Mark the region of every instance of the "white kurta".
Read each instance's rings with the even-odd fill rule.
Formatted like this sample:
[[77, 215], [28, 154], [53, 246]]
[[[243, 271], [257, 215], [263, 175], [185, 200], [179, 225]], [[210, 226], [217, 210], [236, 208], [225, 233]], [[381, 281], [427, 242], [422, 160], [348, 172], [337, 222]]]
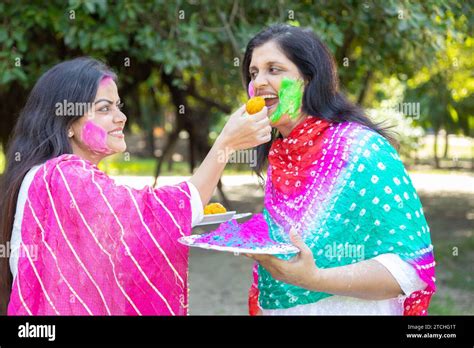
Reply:
[[405, 294], [396, 298], [381, 300], [367, 300], [350, 297], [335, 295], [310, 304], [300, 305], [291, 308], [285, 309], [263, 310], [263, 315], [403, 315], [403, 303], [407, 296], [416, 291], [426, 288], [427, 284], [420, 279], [416, 271], [411, 265], [404, 261], [396, 254], [381, 254], [373, 259], [383, 264], [396, 280]]

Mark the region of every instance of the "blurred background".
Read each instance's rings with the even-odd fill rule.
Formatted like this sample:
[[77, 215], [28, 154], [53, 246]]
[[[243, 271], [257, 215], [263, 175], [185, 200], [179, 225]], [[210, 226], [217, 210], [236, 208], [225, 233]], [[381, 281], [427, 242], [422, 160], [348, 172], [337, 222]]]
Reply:
[[[394, 125], [401, 143], [400, 153], [422, 201], [431, 232], [437, 263], [438, 293], [433, 297], [430, 314], [474, 314], [474, 69], [473, 2], [431, 0], [416, 2], [387, 0], [383, 1], [282, 1], [218, 0], [149, 1], [61, 0], [27, 2], [8, 0], [0, 4], [0, 175], [6, 166], [4, 154], [11, 131], [32, 87], [41, 74], [57, 63], [74, 57], [87, 55], [105, 61], [118, 75], [120, 96], [125, 103], [127, 152], [107, 158], [99, 167], [120, 182], [137, 187], [154, 184], [156, 177], [158, 186], [179, 182], [187, 178], [203, 159], [230, 114], [247, 99], [240, 72], [243, 53], [248, 41], [266, 25], [281, 22], [312, 28], [332, 50], [338, 67], [342, 87], [352, 100], [362, 105], [373, 118]], [[244, 257], [192, 248], [190, 264], [190, 314], [246, 314], [252, 263]], [[250, 157], [241, 156], [228, 165], [213, 201], [223, 203], [230, 211], [258, 213], [263, 208], [263, 190], [252, 171]], [[194, 229], [196, 234], [211, 230], [218, 226]]]

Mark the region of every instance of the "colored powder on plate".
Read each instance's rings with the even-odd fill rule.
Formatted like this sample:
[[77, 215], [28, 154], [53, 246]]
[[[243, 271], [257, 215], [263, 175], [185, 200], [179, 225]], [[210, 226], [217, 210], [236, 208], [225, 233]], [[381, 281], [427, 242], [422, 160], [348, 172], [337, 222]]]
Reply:
[[203, 243], [220, 246], [231, 247], [237, 247], [251, 249], [275, 246], [279, 244], [270, 238], [269, 233], [268, 226], [262, 214], [257, 214], [251, 219], [240, 225], [234, 220], [222, 224], [215, 231], [205, 234], [195, 240], [196, 243]]
[[107, 132], [102, 128], [90, 120], [84, 124], [81, 136], [82, 141], [87, 145], [90, 150], [96, 153], [103, 154], [110, 154], [113, 152], [107, 145]]
[[300, 112], [300, 108], [302, 103], [303, 91], [303, 81], [294, 79], [284, 78], [281, 82], [280, 89], [278, 95], [279, 99], [279, 103], [277, 108], [270, 118], [271, 122], [276, 122], [286, 113], [291, 119], [295, 119], [299, 116]]

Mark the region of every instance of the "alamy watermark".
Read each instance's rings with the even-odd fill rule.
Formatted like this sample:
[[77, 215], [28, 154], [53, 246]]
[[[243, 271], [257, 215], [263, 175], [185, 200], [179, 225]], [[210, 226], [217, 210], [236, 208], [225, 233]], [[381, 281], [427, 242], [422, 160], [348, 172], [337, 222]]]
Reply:
[[25, 324], [19, 325], [18, 330], [18, 338], [46, 338], [50, 341], [55, 341], [55, 328], [56, 328], [54, 324], [45, 324], [41, 325], [35, 324], [31, 324], [27, 321]]
[[419, 119], [420, 117], [420, 103], [418, 102], [404, 102], [400, 103], [392, 104], [385, 105], [379, 108], [380, 109], [386, 111], [393, 111], [414, 119]]
[[256, 167], [257, 163], [257, 149], [251, 149], [241, 150], [234, 152], [227, 148], [224, 150], [218, 150], [218, 159], [219, 163], [244, 163], [248, 164], [252, 168]]
[[325, 251], [325, 255], [328, 259], [332, 259], [336, 258], [339, 261], [344, 258], [349, 258], [355, 260], [359, 262], [365, 259], [365, 250], [363, 244], [351, 244], [347, 242], [343, 244], [334, 242], [331, 244], [329, 244], [324, 247]]
[[66, 100], [64, 100], [55, 104], [55, 116], [80, 116], [84, 115], [88, 113], [94, 113], [94, 103], [82, 102], [69, 102]]
[[33, 262], [38, 260], [38, 246], [36, 245], [22, 244], [22, 247], [12, 250], [10, 241], [7, 241], [6, 244], [0, 244], [0, 258], [6, 258], [17, 257], [19, 258], [26, 257], [30, 258]]

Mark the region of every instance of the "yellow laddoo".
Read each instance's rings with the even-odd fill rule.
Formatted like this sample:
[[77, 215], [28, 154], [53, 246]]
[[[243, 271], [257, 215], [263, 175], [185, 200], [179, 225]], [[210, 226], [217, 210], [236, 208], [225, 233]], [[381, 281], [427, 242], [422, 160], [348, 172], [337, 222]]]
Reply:
[[213, 203], [206, 205], [204, 209], [204, 215], [217, 214], [219, 214], [227, 212], [226, 208], [221, 204], [219, 203]]
[[246, 104], [246, 110], [249, 115], [255, 114], [256, 113], [262, 110], [265, 105], [265, 99], [262, 97], [257, 96], [259, 97], [254, 97], [248, 100]]

